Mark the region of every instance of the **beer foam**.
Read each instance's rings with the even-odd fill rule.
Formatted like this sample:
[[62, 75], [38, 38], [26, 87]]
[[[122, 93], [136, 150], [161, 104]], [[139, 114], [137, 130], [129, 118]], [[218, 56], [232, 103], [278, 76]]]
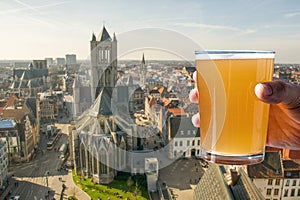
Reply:
[[203, 50], [199, 51], [195, 51], [196, 59], [197, 60], [212, 60], [231, 59], [252, 59], [267, 58], [274, 59], [275, 57], [275, 52], [273, 51], [264, 51], [246, 50]]

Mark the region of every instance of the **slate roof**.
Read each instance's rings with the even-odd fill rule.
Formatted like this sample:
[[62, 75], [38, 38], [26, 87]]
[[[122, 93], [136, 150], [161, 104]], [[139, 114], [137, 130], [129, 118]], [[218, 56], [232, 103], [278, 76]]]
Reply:
[[37, 116], [36, 109], [36, 98], [26, 98], [25, 101], [25, 103], [27, 106], [33, 113], [35, 117]]
[[206, 200], [217, 199], [229, 200], [233, 200], [233, 196], [223, 177], [223, 175], [218, 165], [214, 164], [210, 164], [208, 168], [205, 172], [203, 176], [201, 178], [195, 189], [194, 194], [194, 199], [202, 199]]
[[102, 29], [103, 30], [99, 33], [98, 40], [98, 41], [102, 42], [107, 40], [111, 41], [111, 38], [104, 25]]
[[112, 115], [111, 105], [112, 97], [113, 88], [109, 87], [104, 87], [100, 92], [96, 100], [95, 101], [93, 106], [95, 110], [97, 110], [99, 115], [108, 116]]
[[[194, 127], [191, 121], [191, 117], [181, 116], [177, 116], [173, 117], [170, 117], [168, 122], [170, 127], [171, 138], [177, 137], [176, 138], [196, 137], [200, 137], [200, 133], [199, 128]], [[196, 131], [196, 135], [193, 134], [194, 131]], [[189, 133], [191, 134], [188, 134]]]
[[280, 151], [276, 152], [266, 152], [264, 161], [260, 163], [252, 165], [248, 165], [247, 168], [248, 174], [250, 178], [279, 178], [283, 177], [283, 172], [281, 155]]
[[24, 80], [28, 80], [40, 77], [47, 76], [49, 75], [48, 69], [15, 69], [13, 70], [13, 74], [14, 78], [16, 75], [18, 78], [22, 78]]
[[216, 164], [211, 163], [200, 180], [194, 192], [194, 199], [202, 199], [209, 200], [213, 199], [236, 200], [246, 200], [248, 199], [263, 200], [264, 198], [261, 193], [247, 175], [241, 168], [239, 171], [239, 179], [235, 185], [228, 185], [224, 178], [225, 178], [225, 172], [224, 167]]

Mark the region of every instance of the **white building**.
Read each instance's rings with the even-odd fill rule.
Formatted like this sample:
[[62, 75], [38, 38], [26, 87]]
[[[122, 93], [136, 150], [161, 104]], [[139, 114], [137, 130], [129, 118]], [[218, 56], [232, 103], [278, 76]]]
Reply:
[[284, 180], [282, 190], [281, 200], [293, 200], [300, 199], [300, 161], [298, 160], [283, 160], [284, 174]]
[[194, 127], [191, 121], [191, 117], [181, 116], [173, 116], [168, 119], [168, 129], [169, 151], [169, 155], [171, 159], [174, 159], [183, 156], [183, 157], [187, 157], [200, 156], [201, 154], [200, 137], [200, 133], [198, 128]]
[[266, 200], [293, 200], [300, 199], [300, 151], [296, 151], [290, 152], [290, 150], [283, 150], [284, 158], [281, 157], [281, 151], [273, 152], [266, 152], [265, 159], [262, 163], [247, 166], [248, 175], [252, 180], [262, 194]]
[[5, 142], [0, 141], [0, 188], [4, 188], [2, 187], [6, 184], [4, 184], [7, 179], [8, 173], [8, 164], [7, 151], [7, 147]]
[[266, 152], [264, 161], [261, 163], [247, 166], [248, 175], [262, 194], [266, 200], [277, 200], [281, 199], [282, 194], [284, 185], [285, 183], [283, 169], [281, 153], [282, 152], [279, 151], [275, 152]]

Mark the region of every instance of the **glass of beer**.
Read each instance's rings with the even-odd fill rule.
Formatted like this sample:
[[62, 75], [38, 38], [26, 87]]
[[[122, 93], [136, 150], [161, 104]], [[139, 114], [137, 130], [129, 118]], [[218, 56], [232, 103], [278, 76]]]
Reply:
[[199, 92], [200, 133], [201, 137], [202, 157], [206, 160], [220, 164], [241, 165], [260, 163], [264, 158], [264, 153], [268, 123], [269, 111], [269, 105], [260, 101], [256, 96], [254, 90], [256, 84], [262, 82], [271, 81], [273, 73], [275, 52], [271, 51], [264, 51], [222, 50], [207, 50], [205, 51], [196, 51], [197, 85]]

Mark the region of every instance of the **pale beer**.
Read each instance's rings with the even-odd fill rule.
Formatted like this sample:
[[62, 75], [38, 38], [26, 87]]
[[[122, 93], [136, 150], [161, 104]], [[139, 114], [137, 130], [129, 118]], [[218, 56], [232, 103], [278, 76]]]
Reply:
[[200, 129], [202, 151], [205, 159], [218, 163], [225, 164], [252, 164], [262, 161], [264, 157], [264, 152], [268, 123], [269, 105], [260, 101], [256, 96], [254, 92], [255, 85], [261, 82], [271, 81], [272, 79], [274, 60], [274, 52], [264, 51], [198, 51], [196, 54], [197, 78], [197, 85], [199, 93]]

